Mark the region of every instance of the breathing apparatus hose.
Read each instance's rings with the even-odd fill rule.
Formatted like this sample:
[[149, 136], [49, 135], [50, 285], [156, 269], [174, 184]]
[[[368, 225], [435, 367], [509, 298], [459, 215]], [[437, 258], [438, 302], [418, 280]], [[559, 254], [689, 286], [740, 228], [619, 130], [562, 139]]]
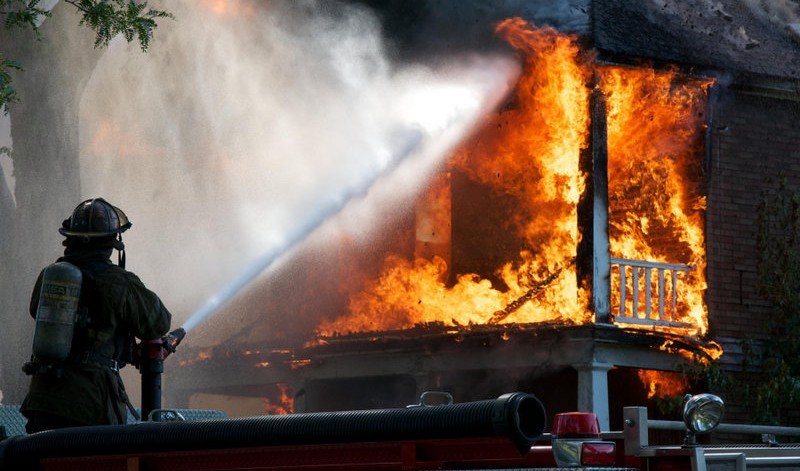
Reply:
[[0, 443], [0, 469], [17, 469], [11, 466], [29, 465], [41, 458], [87, 456], [107, 454], [126, 454], [285, 445], [298, 445], [459, 438], [507, 437], [524, 454], [545, 429], [545, 410], [536, 396], [524, 393], [509, 393], [492, 400], [433, 406], [421, 406], [408, 408], [292, 414], [190, 422], [148, 422], [129, 425], [94, 426], [55, 430], [11, 438]]

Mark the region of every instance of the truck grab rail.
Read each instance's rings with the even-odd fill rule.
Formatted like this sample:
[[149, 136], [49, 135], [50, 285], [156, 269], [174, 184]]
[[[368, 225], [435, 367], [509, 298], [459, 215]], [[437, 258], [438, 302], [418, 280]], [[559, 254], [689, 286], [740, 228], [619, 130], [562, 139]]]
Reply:
[[[751, 434], [756, 435], [768, 435], [785, 436], [800, 437], [800, 427], [775, 426], [763, 425], [740, 424], [720, 423], [714, 430], [715, 432], [724, 433]], [[685, 424], [680, 421], [654, 420], [648, 420], [647, 424], [650, 429], [685, 431]]]
[[683, 446], [650, 446], [649, 441], [649, 430], [660, 430], [687, 431], [686, 423], [680, 421], [648, 420], [647, 409], [643, 407], [625, 407], [623, 411], [625, 455], [654, 460], [657, 456], [680, 455], [691, 457], [693, 471], [708, 471], [729, 470], [742, 471], [773, 468], [792, 469], [800, 469], [800, 451], [796, 445], [780, 446], [775, 441], [775, 435], [796, 437], [800, 436], [800, 428], [794, 427], [742, 424], [718, 424], [712, 431], [724, 433], [761, 435], [762, 441], [767, 443], [761, 446], [745, 445], [707, 445], [701, 446], [684, 444]]

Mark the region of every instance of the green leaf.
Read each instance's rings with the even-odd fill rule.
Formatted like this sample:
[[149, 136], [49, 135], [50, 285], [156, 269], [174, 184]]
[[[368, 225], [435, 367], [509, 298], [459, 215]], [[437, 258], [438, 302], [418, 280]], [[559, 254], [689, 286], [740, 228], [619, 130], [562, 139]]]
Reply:
[[96, 32], [95, 47], [105, 47], [111, 39], [121, 34], [129, 43], [137, 39], [143, 52], [147, 50], [154, 31], [158, 25], [156, 19], [165, 18], [174, 19], [173, 15], [166, 10], [148, 9], [147, 1], [139, 2], [132, 0], [65, 0], [79, 9], [83, 13], [81, 24], [86, 25]]
[[[90, 28], [96, 33], [94, 47], [105, 47], [115, 37], [120, 34], [130, 43], [137, 39], [142, 51], [146, 51], [158, 25], [157, 20], [163, 18], [174, 19], [173, 15], [165, 10], [149, 9], [147, 1], [125, 0], [62, 0], [80, 11], [82, 15], [79, 24]], [[41, 17], [49, 17], [51, 13], [39, 7], [41, 0], [0, 0], [0, 13], [5, 28], [30, 28], [39, 40], [41, 34], [37, 26]], [[12, 79], [8, 72], [12, 69], [22, 70], [18, 63], [0, 57], [0, 107], [6, 115], [8, 111], [8, 105], [17, 101], [16, 91], [11, 84]]]
[[0, 13], [5, 15], [4, 26], [9, 29], [16, 28], [24, 29], [29, 27], [35, 34], [38, 40], [40, 37], [40, 32], [38, 28], [39, 17], [49, 17], [50, 13], [38, 7], [40, 0], [0, 0]]
[[0, 55], [0, 106], [6, 115], [8, 112], [8, 105], [17, 101], [16, 90], [11, 85], [12, 79], [9, 73], [10, 70], [22, 70], [21, 66], [16, 62], [12, 60], [4, 59]]

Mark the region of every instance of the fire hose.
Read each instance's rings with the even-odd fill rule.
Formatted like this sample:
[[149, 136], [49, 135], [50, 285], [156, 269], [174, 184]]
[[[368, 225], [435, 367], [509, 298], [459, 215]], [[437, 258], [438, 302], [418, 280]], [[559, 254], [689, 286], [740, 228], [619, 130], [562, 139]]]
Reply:
[[545, 411], [540, 401], [533, 395], [518, 392], [503, 395], [496, 399], [445, 405], [387, 409], [310, 413], [187, 422], [147, 422], [130, 425], [89, 426], [54, 430], [10, 438], [0, 443], [0, 469], [23, 469], [40, 458], [87, 456], [105, 454], [129, 454], [162, 451], [187, 451], [217, 448], [236, 448], [265, 446], [322, 444], [460, 438], [506, 437], [524, 454], [545, 429]]

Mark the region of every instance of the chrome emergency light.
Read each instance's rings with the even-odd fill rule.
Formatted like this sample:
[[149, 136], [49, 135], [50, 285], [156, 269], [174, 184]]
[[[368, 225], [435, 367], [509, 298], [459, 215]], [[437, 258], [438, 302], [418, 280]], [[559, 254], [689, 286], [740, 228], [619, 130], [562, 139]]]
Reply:
[[695, 436], [699, 434], [704, 434], [709, 433], [718, 426], [722, 419], [724, 412], [724, 403], [721, 398], [712, 394], [705, 393], [692, 396], [688, 394], [684, 397], [683, 419], [687, 429], [687, 435], [685, 441], [685, 445], [692, 445], [696, 444]]

